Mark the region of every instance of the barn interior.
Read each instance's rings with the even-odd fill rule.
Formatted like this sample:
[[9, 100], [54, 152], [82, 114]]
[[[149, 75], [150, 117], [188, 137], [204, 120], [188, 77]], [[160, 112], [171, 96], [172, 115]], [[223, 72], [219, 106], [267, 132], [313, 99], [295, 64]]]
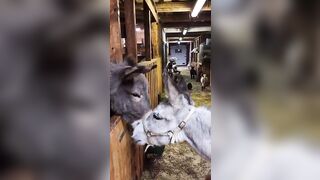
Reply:
[[[138, 63], [147, 66], [157, 65], [157, 68], [146, 74], [149, 84], [150, 100], [153, 108], [159, 103], [164, 94], [162, 79], [162, 72], [171, 58], [175, 58], [176, 65], [178, 69], [188, 82], [192, 82], [193, 86], [193, 92], [192, 97], [197, 105], [211, 105], [211, 96], [210, 87], [205, 91], [200, 91], [200, 78], [202, 74], [206, 74], [210, 81], [211, 35], [211, 0], [110, 0], [110, 58], [112, 63], [122, 63], [128, 56], [133, 63]], [[110, 179], [128, 179], [128, 177], [135, 179], [188, 178], [203, 178], [210, 170], [210, 164], [198, 157], [192, 160], [198, 162], [187, 164], [190, 159], [184, 159], [180, 154], [176, 160], [172, 159], [171, 160], [181, 164], [164, 163], [177, 153], [187, 153], [190, 157], [199, 156], [194, 151], [180, 152], [190, 148], [186, 143], [175, 147], [176, 149], [166, 148], [162, 159], [148, 159], [144, 153], [144, 147], [133, 144], [130, 135], [130, 126], [123, 122], [120, 117], [112, 117], [110, 132]], [[180, 173], [181, 177], [172, 177], [178, 173], [173, 171], [167, 175], [169, 169], [175, 169], [178, 168], [187, 168], [184, 173]], [[189, 77], [189, 71], [192, 66], [197, 72], [196, 79], [191, 81]], [[191, 175], [187, 176], [189, 170], [196, 168], [199, 170], [189, 171]], [[163, 151], [163, 147], [154, 151]], [[175, 166], [177, 168], [169, 168]]]

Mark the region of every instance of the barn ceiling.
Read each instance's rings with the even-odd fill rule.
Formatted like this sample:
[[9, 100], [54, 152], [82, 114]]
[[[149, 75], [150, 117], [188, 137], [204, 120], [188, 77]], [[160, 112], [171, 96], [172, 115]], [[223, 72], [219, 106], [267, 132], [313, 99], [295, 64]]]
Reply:
[[[189, 23], [191, 25], [198, 26], [197, 23], [201, 24], [200, 26], [203, 26], [206, 22], [208, 26], [210, 26], [211, 18], [211, 1], [207, 0], [201, 11], [197, 17], [193, 18], [191, 17], [191, 13], [193, 9], [196, 2], [196, 0], [153, 0], [155, 3], [155, 7], [157, 12], [160, 19], [160, 22], [165, 24], [165, 26], [172, 26], [172, 23], [178, 23], [176, 22], [182, 23], [182, 25], [188, 24]], [[137, 19], [142, 19], [143, 21], [143, 0], [136, 0], [137, 4], [136, 5]]]
[[[175, 34], [182, 33], [182, 30], [186, 28], [188, 29], [188, 32], [211, 32], [211, 0], [207, 0], [201, 11], [197, 17], [193, 18], [191, 17], [191, 13], [197, 0], [153, 0], [159, 19], [159, 21], [164, 29], [165, 33], [171, 33]], [[143, 8], [143, 0], [136, 0], [136, 6], [137, 24], [143, 24], [144, 19]]]

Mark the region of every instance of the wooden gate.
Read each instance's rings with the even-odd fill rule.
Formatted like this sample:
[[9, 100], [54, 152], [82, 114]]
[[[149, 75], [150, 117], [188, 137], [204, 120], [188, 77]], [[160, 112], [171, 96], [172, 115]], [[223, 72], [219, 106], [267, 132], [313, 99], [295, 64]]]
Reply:
[[128, 125], [118, 116], [114, 116], [111, 121], [112, 125], [110, 128], [111, 129], [110, 134], [110, 180], [133, 180], [140, 179], [141, 173], [143, 169], [143, 147], [133, 144], [130, 133], [128, 130]]

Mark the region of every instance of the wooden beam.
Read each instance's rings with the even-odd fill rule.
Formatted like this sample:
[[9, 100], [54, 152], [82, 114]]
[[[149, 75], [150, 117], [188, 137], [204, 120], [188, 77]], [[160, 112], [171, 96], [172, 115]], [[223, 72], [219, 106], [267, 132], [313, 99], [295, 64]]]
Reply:
[[207, 21], [205, 22], [197, 22], [193, 23], [187, 22], [174, 22], [166, 23], [162, 23], [162, 27], [165, 28], [174, 27], [178, 28], [191, 27], [198, 27], [211, 26], [211, 22]]
[[[210, 32], [187, 32], [186, 36], [189, 37], [196, 37], [207, 34], [209, 35], [212, 33]], [[182, 33], [167, 33], [166, 36], [169, 37], [183, 37]]]
[[145, 57], [147, 61], [151, 60], [152, 59], [151, 50], [151, 14], [147, 4], [145, 0], [144, 3], [144, 26], [145, 42]]
[[134, 59], [133, 60], [135, 64], [138, 62], [137, 55], [137, 49], [136, 30], [136, 25], [135, 0], [126, 0], [124, 3], [124, 7], [125, 11], [124, 12], [125, 16], [126, 42], [127, 55]]
[[[183, 37], [182, 41], [193, 41], [195, 38], [196, 37]], [[174, 41], [179, 40], [180, 37], [167, 37], [167, 41], [172, 41], [170, 40]]]
[[[195, 0], [194, 2], [164, 2], [156, 4], [156, 6], [158, 13], [162, 13], [179, 12], [191, 12], [193, 9], [195, 4]], [[204, 6], [203, 5], [202, 11], [211, 11], [211, 1], [207, 1]]]
[[123, 61], [122, 55], [121, 38], [120, 32], [121, 32], [120, 24], [119, 9], [119, 0], [110, 0], [110, 61], [114, 63], [119, 63]]
[[[151, 12], [153, 16], [153, 17], [157, 23], [159, 23], [159, 19], [157, 10], [155, 5], [153, 1], [154, 0], [144, 0], [144, 3], [148, 4], [147, 5], [147, 6]], [[144, 7], [145, 9], [145, 6]]]
[[174, 22], [190, 22], [190, 23], [194, 22], [198, 22], [211, 21], [211, 12], [209, 11], [205, 11], [207, 12], [203, 12], [196, 17], [195, 18], [191, 17], [190, 13], [183, 12], [181, 13], [161, 13], [159, 16], [161, 20], [161, 23]]

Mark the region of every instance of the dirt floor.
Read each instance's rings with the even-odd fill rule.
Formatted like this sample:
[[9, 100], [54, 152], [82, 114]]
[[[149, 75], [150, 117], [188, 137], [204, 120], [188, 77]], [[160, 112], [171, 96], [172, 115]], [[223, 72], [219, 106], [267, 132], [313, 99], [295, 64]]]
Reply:
[[[204, 160], [186, 143], [179, 143], [181, 144], [167, 145], [165, 148], [162, 156], [158, 157], [148, 158], [144, 165], [144, 171], [142, 177], [143, 180], [187, 180], [204, 179], [206, 175], [210, 173], [210, 163]], [[192, 98], [195, 102], [197, 106], [211, 106], [211, 97], [210, 86], [205, 91], [201, 91], [200, 83], [190, 79], [189, 73], [188, 69], [184, 68], [179, 68], [187, 83], [191, 82], [193, 86], [192, 94]]]

